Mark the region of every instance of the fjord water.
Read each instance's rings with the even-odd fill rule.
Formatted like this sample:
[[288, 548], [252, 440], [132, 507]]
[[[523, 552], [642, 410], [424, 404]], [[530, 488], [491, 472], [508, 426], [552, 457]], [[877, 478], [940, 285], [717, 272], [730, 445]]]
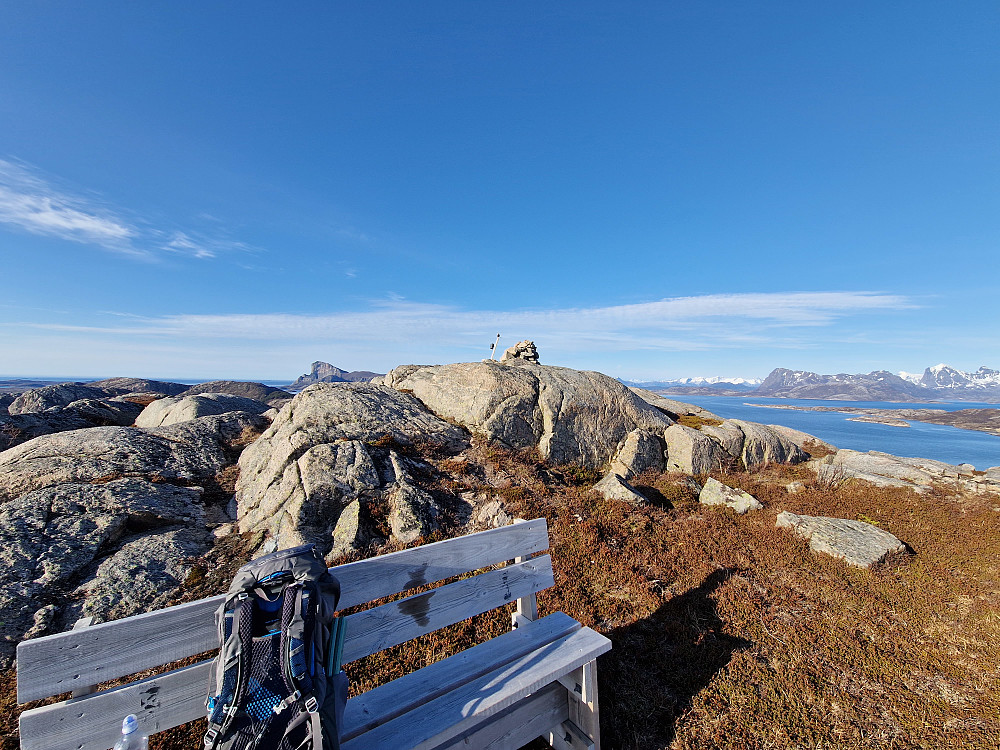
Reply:
[[909, 420], [910, 427], [906, 428], [870, 423], [847, 421], [858, 414], [765, 408], [761, 405], [794, 406], [854, 407], [886, 409], [917, 408], [942, 409], [949, 411], [974, 408], [1000, 408], [998, 404], [964, 402], [908, 403], [853, 401], [839, 401], [687, 395], [667, 396], [677, 400], [697, 405], [725, 418], [739, 419], [766, 424], [779, 424], [809, 433], [838, 447], [862, 451], [874, 450], [901, 456], [935, 459], [951, 464], [970, 463], [980, 470], [1000, 464], [1000, 436], [943, 425], [930, 424]]

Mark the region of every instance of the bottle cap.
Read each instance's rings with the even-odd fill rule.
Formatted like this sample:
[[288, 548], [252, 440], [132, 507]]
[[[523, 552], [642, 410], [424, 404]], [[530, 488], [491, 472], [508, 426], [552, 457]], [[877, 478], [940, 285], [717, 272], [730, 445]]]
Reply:
[[122, 723], [122, 734], [130, 734], [136, 732], [138, 728], [138, 720], [136, 715], [131, 714], [126, 716]]

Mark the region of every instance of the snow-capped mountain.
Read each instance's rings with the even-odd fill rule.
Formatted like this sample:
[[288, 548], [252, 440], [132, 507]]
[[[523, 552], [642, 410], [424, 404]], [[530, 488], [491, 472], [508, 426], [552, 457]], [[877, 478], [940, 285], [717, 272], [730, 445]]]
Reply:
[[944, 364], [940, 364], [933, 367], [927, 368], [920, 379], [922, 385], [932, 388], [953, 388], [990, 389], [1000, 386], [1000, 371], [982, 367], [974, 373], [967, 373]]
[[936, 399], [957, 400], [1000, 401], [1000, 371], [982, 367], [974, 373], [967, 373], [942, 364], [926, 369], [922, 375], [904, 372], [896, 374], [886, 371], [877, 371], [866, 374], [849, 374], [823, 375], [806, 371], [796, 371], [780, 368], [774, 370], [753, 394], [759, 396], [822, 399], [904, 401], [931, 401]]
[[701, 392], [709, 394], [731, 392], [739, 392], [743, 393], [751, 391], [762, 383], [761, 379], [734, 377], [713, 376], [715, 377], [697, 377], [679, 378], [656, 381], [635, 381], [621, 380], [627, 386], [664, 391], [668, 390], [674, 393], [692, 393]]

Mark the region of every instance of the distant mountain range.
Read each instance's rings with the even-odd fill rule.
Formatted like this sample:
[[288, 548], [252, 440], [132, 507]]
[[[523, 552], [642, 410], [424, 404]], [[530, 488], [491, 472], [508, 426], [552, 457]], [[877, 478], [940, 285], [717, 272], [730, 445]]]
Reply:
[[714, 395], [869, 401], [926, 402], [938, 400], [1000, 402], [1000, 371], [982, 367], [971, 374], [943, 364], [927, 368], [922, 374], [876, 371], [866, 374], [845, 374], [825, 375], [812, 372], [776, 368], [763, 380], [739, 378], [685, 378], [657, 381], [622, 381], [627, 385], [677, 395]]
[[972, 374], [942, 364], [926, 369], [922, 375], [907, 373], [896, 374], [886, 371], [876, 371], [866, 374], [847, 374], [823, 375], [806, 371], [795, 371], [782, 368], [775, 369], [752, 394], [756, 396], [813, 399], [921, 402], [939, 400], [966, 400], [988, 402], [1000, 401], [1000, 371], [982, 367]]

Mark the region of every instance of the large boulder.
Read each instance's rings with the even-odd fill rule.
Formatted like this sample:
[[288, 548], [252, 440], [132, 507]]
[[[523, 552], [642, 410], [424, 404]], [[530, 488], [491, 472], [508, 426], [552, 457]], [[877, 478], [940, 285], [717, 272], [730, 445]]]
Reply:
[[217, 415], [237, 411], [241, 411], [261, 415], [271, 408], [268, 404], [245, 397], [222, 393], [207, 393], [195, 395], [162, 398], [151, 403], [135, 418], [135, 427], [150, 428], [171, 425], [205, 416]]
[[665, 467], [664, 444], [661, 438], [645, 430], [638, 429], [629, 432], [611, 463], [611, 471], [628, 480], [648, 470], [663, 471]]
[[104, 399], [118, 394], [118, 392], [76, 383], [64, 383], [37, 388], [26, 391], [18, 396], [7, 408], [8, 413], [12, 415], [43, 412], [50, 408], [67, 406], [73, 402], [83, 399]]
[[241, 454], [237, 496], [240, 531], [263, 530], [281, 547], [314, 542], [322, 552], [343, 552], [376, 534], [368, 512], [376, 504], [389, 505], [389, 523], [396, 537], [406, 542], [427, 532], [434, 523], [429, 497], [422, 494], [393, 445], [427, 444], [458, 451], [468, 443], [464, 431], [431, 414], [416, 398], [388, 387], [364, 383], [317, 383], [303, 390], [277, 416], [269, 428]]
[[65, 483], [134, 476], [197, 482], [213, 477], [226, 466], [234, 463], [245, 430], [261, 430], [268, 425], [263, 417], [243, 412], [233, 412], [224, 415], [205, 417], [175, 425], [148, 430], [123, 427], [98, 427], [68, 431], [39, 437], [0, 453], [0, 503], [37, 489]]
[[408, 366], [394, 370], [385, 377], [386, 384], [413, 394], [437, 415], [457, 422], [472, 431], [516, 449], [537, 446], [542, 456], [553, 463], [572, 463], [594, 467], [606, 466], [627, 433], [637, 428], [658, 433], [673, 424], [672, 420], [631, 392], [619, 382], [603, 374], [542, 365], [516, 359], [510, 361], [511, 366], [490, 361], [425, 367]]
[[[158, 593], [177, 585], [186, 569], [180, 558], [197, 556], [208, 548], [200, 488], [175, 486], [131, 477], [100, 483], [69, 482], [30, 492], [0, 506], [0, 620], [4, 637], [0, 642], [0, 665], [9, 662], [14, 646], [32, 627], [47, 603], [64, 601], [59, 607], [45, 612], [46, 623], [68, 625], [83, 611], [103, 619], [141, 612]], [[112, 576], [120, 582], [113, 588], [102, 582]], [[75, 590], [84, 598], [67, 596]], [[45, 628], [34, 628], [36, 636]]]
[[827, 554], [843, 560], [852, 566], [869, 568], [885, 560], [888, 555], [904, 553], [906, 545], [892, 534], [865, 522], [844, 519], [798, 515], [785, 511], [777, 516], [776, 527], [792, 529], [798, 536], [808, 540], [813, 551]]
[[666, 467], [668, 471], [679, 472], [690, 475], [705, 474], [718, 469], [725, 463], [727, 455], [720, 444], [714, 441], [697, 429], [678, 424], [674, 424], [666, 429], [663, 434], [666, 445]]

